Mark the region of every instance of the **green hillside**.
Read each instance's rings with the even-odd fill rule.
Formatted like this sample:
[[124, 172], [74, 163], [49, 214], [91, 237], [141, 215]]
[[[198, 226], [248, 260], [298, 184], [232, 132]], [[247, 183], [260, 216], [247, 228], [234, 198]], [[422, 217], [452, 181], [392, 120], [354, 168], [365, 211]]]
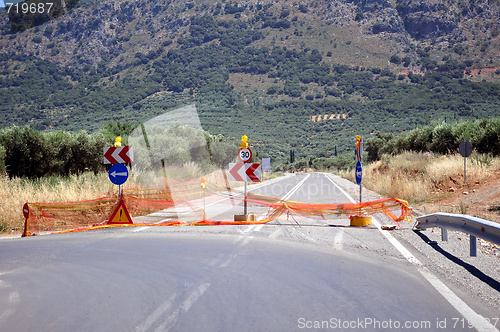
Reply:
[[6, 15], [0, 25], [0, 126], [27, 125], [39, 130], [82, 130], [95, 131], [111, 120], [137, 124], [176, 107], [195, 103], [203, 128], [213, 134], [221, 134], [238, 139], [243, 134], [248, 135], [260, 157], [287, 159], [292, 148], [297, 158], [312, 155], [323, 157], [352, 151], [354, 136], [360, 134], [368, 138], [378, 132], [404, 132], [440, 119], [448, 122], [486, 118], [500, 115], [500, 71], [498, 67], [499, 35], [499, 6], [487, 2], [445, 1], [439, 6], [406, 0], [371, 2], [354, 0], [290, 2], [276, 1], [256, 4], [245, 1], [196, 1], [190, 2], [141, 0], [137, 1], [98, 1], [81, 3], [67, 14], [24, 31], [14, 32]]

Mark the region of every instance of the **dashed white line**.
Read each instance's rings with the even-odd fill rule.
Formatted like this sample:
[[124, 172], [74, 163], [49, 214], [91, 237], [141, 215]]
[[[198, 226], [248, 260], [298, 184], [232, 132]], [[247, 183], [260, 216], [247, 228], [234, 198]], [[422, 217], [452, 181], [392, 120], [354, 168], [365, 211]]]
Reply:
[[253, 230], [254, 232], [258, 232], [263, 228], [264, 224], [260, 224], [256, 225], [256, 226], [254, 230]]
[[294, 187], [281, 199], [283, 201], [288, 200], [303, 184], [311, 175], [312, 174], [307, 174], [307, 176], [303, 179]]
[[252, 232], [253, 230], [253, 229], [257, 226], [253, 224], [251, 225], [246, 229], [242, 231], [245, 233]]
[[211, 283], [203, 283], [196, 288], [190, 295], [173, 314], [169, 316], [165, 322], [158, 327], [155, 331], [167, 331], [171, 329], [175, 324], [180, 314], [187, 312], [192, 306], [205, 292], [209, 287]]
[[172, 296], [156, 309], [152, 314], [148, 316], [144, 322], [141, 325], [137, 326], [135, 330], [138, 332], [142, 332], [146, 331], [164, 314], [171, 308], [176, 297], [176, 296], [175, 292]]
[[335, 235], [334, 240], [334, 248], [337, 250], [341, 251], [343, 249], [342, 238], [343, 240], [344, 231], [341, 229], [339, 229], [337, 234]]
[[270, 235], [268, 237], [273, 239], [278, 237], [278, 236], [282, 234], [282, 230], [281, 227], [279, 228]]

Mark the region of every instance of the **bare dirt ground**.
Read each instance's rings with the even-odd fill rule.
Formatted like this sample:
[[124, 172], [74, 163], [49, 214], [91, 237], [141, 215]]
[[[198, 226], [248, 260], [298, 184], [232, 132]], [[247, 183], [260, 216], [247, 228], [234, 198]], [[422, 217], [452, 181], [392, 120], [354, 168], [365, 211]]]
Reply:
[[440, 188], [441, 193], [437, 193], [437, 197], [428, 202], [413, 205], [415, 211], [415, 215], [422, 215], [437, 212], [457, 213], [471, 215], [487, 220], [500, 223], [500, 170], [496, 170], [489, 178], [482, 182], [468, 183], [465, 187], [463, 184], [463, 177], [459, 179], [450, 179], [448, 183]]

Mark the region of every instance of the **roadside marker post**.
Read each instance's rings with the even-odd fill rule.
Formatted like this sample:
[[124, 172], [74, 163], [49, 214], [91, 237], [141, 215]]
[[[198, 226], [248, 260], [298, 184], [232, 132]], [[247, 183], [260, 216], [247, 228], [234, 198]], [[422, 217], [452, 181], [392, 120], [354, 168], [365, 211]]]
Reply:
[[122, 185], [127, 181], [129, 174], [128, 168], [124, 164], [133, 162], [133, 147], [128, 145], [123, 146], [121, 145], [122, 139], [119, 135], [116, 139], [113, 147], [103, 147], [104, 160], [104, 164], [112, 164], [109, 170], [108, 175], [110, 180], [113, 184], [118, 185], [119, 192], [118, 194], [119, 202], [111, 216], [108, 220], [107, 224], [133, 223], [133, 222], [128, 211], [124, 200], [122, 196]]
[[472, 145], [469, 141], [465, 140], [464, 140], [460, 143], [459, 148], [459, 152], [464, 158], [464, 186], [466, 183], [466, 160], [471, 154], [473, 149]]
[[238, 156], [242, 163], [229, 163], [229, 178], [233, 181], [244, 181], [244, 215], [234, 215], [234, 221], [255, 221], [257, 217], [253, 214], [248, 215], [247, 208], [247, 181], [257, 182], [261, 182], [261, 164], [255, 163], [250, 163], [252, 156], [252, 152], [248, 145], [248, 137], [244, 134], [241, 139], [242, 140]]
[[28, 203], [25, 203], [23, 207], [23, 215], [25, 219], [25, 221], [23, 233], [21, 237], [26, 237], [30, 236], [29, 229], [28, 230], [29, 225], [29, 221], [30, 211]]
[[202, 176], [200, 180], [200, 184], [202, 189], [203, 189], [203, 220], [206, 220], [206, 206], [205, 201], [206, 195], [205, 190], [206, 192], [206, 180], [205, 176]]
[[358, 135], [357, 137], [356, 135], [356, 162], [357, 160], [356, 169], [356, 181], [360, 188], [360, 204], [362, 201], [362, 152], [363, 148], [362, 141], [362, 137]]
[[[252, 151], [248, 147], [248, 138], [245, 134], [241, 137], [242, 142], [240, 146], [241, 147], [239, 153], [240, 160], [241, 160], [245, 163], [251, 160], [252, 156]], [[245, 178], [244, 187], [244, 215], [247, 216], [247, 181]], [[242, 157], [243, 154], [243, 159]]]
[[[358, 135], [356, 138], [356, 151], [355, 149], [356, 158], [357, 164], [356, 162], [355, 174], [356, 182], [359, 186], [360, 193], [359, 196], [359, 202], [362, 203], [362, 149], [363, 151], [362, 137]], [[363, 227], [367, 226], [371, 224], [372, 216], [363, 215], [360, 210], [360, 214], [350, 216], [350, 226]]]

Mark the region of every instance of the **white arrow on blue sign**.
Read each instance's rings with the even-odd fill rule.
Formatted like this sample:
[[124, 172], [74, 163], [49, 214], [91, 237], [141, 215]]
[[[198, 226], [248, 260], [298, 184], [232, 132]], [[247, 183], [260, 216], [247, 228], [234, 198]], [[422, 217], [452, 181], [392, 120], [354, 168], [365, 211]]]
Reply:
[[355, 175], [356, 177], [356, 182], [359, 186], [361, 184], [362, 180], [362, 165], [360, 161], [358, 161], [356, 165]]
[[115, 164], [110, 168], [109, 173], [109, 178], [112, 183], [116, 185], [120, 185], [126, 182], [128, 178], [128, 170], [126, 166], [122, 164]]

